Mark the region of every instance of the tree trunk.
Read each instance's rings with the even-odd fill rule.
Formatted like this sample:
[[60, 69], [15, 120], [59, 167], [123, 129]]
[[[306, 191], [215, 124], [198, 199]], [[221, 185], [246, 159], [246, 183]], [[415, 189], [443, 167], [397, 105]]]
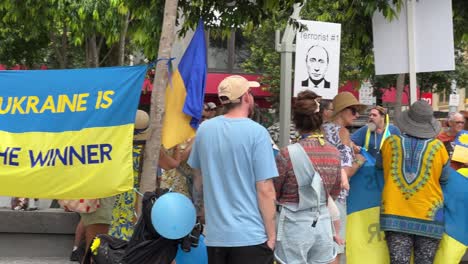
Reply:
[[400, 74], [397, 76], [396, 91], [395, 99], [394, 112], [394, 119], [396, 124], [396, 120], [400, 117], [402, 110], [401, 112], [402, 106], [402, 95], [404, 90], [405, 84], [405, 80], [406, 74]]
[[85, 55], [86, 67], [89, 68], [91, 67], [90, 58], [91, 54], [90, 56], [90, 51], [88, 38], [85, 38]]
[[90, 53], [91, 67], [99, 67], [99, 60], [98, 49], [96, 40], [96, 36], [94, 33], [88, 40], [88, 45]]
[[53, 45], [59, 66], [60, 69], [66, 69], [68, 66], [68, 39], [67, 35], [68, 33], [68, 29], [64, 21], [64, 26], [63, 24], [61, 39], [59, 40], [58, 36], [53, 32], [50, 33], [50, 38], [52, 39]]
[[120, 35], [119, 47], [118, 58], [118, 65], [122, 66], [124, 65], [125, 55], [125, 51], [126, 37], [128, 29], [130, 14], [130, 12], [127, 12], [127, 14], [125, 16], [122, 27], [122, 31]]
[[[166, 61], [160, 61], [156, 66], [155, 76], [153, 85], [154, 87], [151, 97], [150, 124], [151, 131], [150, 136], [146, 144], [143, 164], [143, 168], [140, 185], [140, 191], [143, 193], [150, 191], [154, 191], [156, 188], [156, 183], [157, 179], [156, 175], [159, 157], [159, 153], [161, 148], [161, 143], [162, 121], [164, 113], [164, 107], [165, 91], [168, 80], [168, 71]], [[177, 15], [178, 0], [166, 0], [165, 5], [162, 31], [159, 44], [158, 57], [160, 59], [170, 58], [173, 44], [175, 37], [175, 26]], [[141, 204], [141, 197], [139, 197], [139, 204]]]
[[62, 23], [64, 23], [61, 41], [61, 49], [62, 59], [61, 68], [64, 69], [68, 68], [68, 28], [65, 21]]

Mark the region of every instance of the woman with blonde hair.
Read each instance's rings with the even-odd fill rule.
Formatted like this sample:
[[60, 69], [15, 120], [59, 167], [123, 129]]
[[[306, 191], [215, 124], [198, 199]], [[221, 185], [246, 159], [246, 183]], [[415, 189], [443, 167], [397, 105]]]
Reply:
[[[359, 103], [357, 99], [349, 92], [342, 92], [335, 96], [332, 103], [333, 107], [332, 121], [327, 123], [323, 124], [322, 128], [326, 140], [338, 149], [340, 155], [343, 172], [341, 177], [342, 187], [341, 192], [336, 202], [337, 206], [340, 211], [340, 219], [341, 224], [339, 232], [340, 239], [345, 239], [346, 213], [346, 197], [348, 196], [349, 186], [349, 178], [353, 176], [365, 162], [365, 158], [359, 154], [355, 154], [353, 150], [353, 144], [351, 140], [349, 130], [345, 127], [352, 125], [355, 120], [359, 117], [359, 113], [365, 109], [365, 106]], [[344, 245], [338, 245], [338, 256], [335, 262], [339, 263], [340, 255], [344, 253], [345, 247]]]

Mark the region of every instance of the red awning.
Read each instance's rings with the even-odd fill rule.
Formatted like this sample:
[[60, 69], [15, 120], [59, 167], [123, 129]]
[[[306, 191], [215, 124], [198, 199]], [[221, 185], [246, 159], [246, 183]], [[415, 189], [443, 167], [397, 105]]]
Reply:
[[[384, 103], [396, 103], [396, 88], [392, 87], [391, 88], [383, 90], [382, 101]], [[409, 99], [408, 101], [409, 93], [409, 87], [410, 86], [406, 85], [402, 94], [402, 95], [401, 101], [402, 105], [409, 105]], [[417, 89], [417, 93], [416, 97], [419, 98], [420, 98], [420, 91], [418, 86]]]
[[[217, 95], [217, 88], [220, 82], [225, 78], [233, 74], [223, 73], [208, 73], [207, 76], [205, 95]], [[252, 88], [252, 92], [255, 97], [269, 97], [271, 94], [267, 91], [265, 91], [264, 87], [259, 87], [257, 88]], [[144, 81], [142, 88], [143, 93], [151, 93], [153, 89], [153, 85], [147, 77]], [[262, 75], [249, 74], [238, 74], [250, 81], [257, 81]]]
[[[225, 78], [234, 74], [224, 73], [208, 73], [207, 78], [205, 94], [208, 95], [217, 95], [217, 91], [219, 83]], [[252, 94], [256, 97], [269, 97], [271, 94], [267, 91], [262, 86], [257, 88], [252, 88]], [[261, 75], [249, 74], [238, 74], [243, 77], [250, 81], [259, 81], [259, 77], [261, 77]]]

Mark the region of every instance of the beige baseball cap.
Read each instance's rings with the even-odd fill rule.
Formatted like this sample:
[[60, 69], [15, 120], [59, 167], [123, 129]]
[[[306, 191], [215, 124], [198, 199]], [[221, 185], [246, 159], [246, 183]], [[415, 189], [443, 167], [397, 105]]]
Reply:
[[[240, 103], [240, 97], [244, 94], [251, 88], [260, 87], [260, 83], [253, 81], [249, 81], [245, 78], [241, 76], [237, 75], [229, 76], [222, 80], [218, 87], [218, 97], [220, 98], [221, 104], [236, 103]], [[227, 99], [221, 99], [221, 97], [227, 97]]]

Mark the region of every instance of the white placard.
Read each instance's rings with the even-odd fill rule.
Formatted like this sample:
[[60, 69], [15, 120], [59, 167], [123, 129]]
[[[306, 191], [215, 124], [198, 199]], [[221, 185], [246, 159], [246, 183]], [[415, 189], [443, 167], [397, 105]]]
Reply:
[[376, 102], [376, 98], [373, 94], [373, 89], [372, 85], [368, 82], [363, 82], [359, 90], [359, 100], [361, 104], [368, 105], [374, 105]]
[[458, 94], [450, 94], [449, 101], [449, 106], [457, 106], [459, 105], [460, 97]]
[[296, 37], [295, 71], [294, 82], [294, 97], [300, 92], [309, 89], [326, 99], [332, 99], [338, 93], [339, 77], [340, 44], [341, 36], [341, 24], [301, 20], [299, 22], [307, 26], [307, 30], [301, 32], [297, 32]]
[[[421, 1], [416, 1], [414, 11], [414, 20], [415, 60], [416, 72], [450, 71], [455, 69], [452, 9], [451, 0], [425, 0]], [[373, 29], [374, 54], [375, 62], [375, 70], [377, 75], [407, 73], [409, 72], [408, 53], [407, 16], [406, 3], [402, 8], [398, 18], [396, 18], [390, 22], [379, 12], [375, 12], [372, 19]]]

